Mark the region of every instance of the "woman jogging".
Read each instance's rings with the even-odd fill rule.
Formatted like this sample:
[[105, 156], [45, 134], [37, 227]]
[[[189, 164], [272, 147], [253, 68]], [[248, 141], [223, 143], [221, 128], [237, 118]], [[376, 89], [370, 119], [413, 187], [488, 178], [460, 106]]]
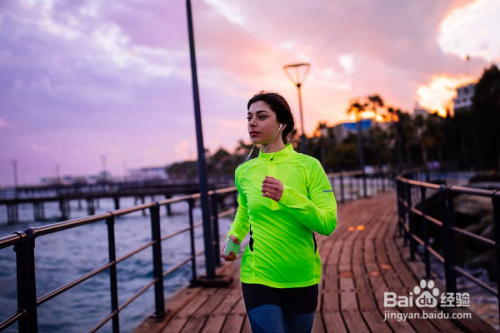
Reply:
[[[322, 268], [314, 232], [324, 235], [330, 235], [337, 226], [337, 215], [336, 202], [331, 185], [319, 161], [312, 157], [295, 152], [291, 143], [287, 143], [287, 136], [294, 129], [294, 121], [289, 105], [281, 95], [262, 91], [251, 98], [247, 105], [248, 132], [254, 145], [259, 143], [261, 147], [258, 157], [244, 162], [235, 170], [235, 183], [239, 193], [237, 213], [228, 233], [228, 238], [238, 245], [250, 232], [250, 241], [243, 255], [241, 266], [241, 278], [243, 295], [253, 333], [268, 332], [311, 332], [317, 305], [318, 291]], [[220, 256], [229, 262], [236, 259], [235, 252]]]

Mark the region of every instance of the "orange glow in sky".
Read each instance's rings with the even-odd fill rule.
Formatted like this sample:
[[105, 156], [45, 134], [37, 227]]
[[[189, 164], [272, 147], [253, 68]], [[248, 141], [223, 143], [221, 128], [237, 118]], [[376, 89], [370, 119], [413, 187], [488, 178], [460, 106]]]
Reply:
[[463, 77], [451, 77], [446, 74], [442, 74], [433, 77], [431, 82], [427, 85], [421, 86], [417, 89], [418, 102], [421, 106], [427, 108], [432, 112], [437, 111], [439, 115], [443, 117], [446, 116], [446, 107], [452, 98], [453, 99], [456, 95], [456, 87], [471, 82], [475, 78], [462, 76]]

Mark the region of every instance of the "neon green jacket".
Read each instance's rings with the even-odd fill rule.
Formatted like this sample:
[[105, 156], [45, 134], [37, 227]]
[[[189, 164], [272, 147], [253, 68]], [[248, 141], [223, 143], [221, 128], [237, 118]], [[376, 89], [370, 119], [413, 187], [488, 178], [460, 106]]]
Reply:
[[[313, 231], [323, 235], [330, 235], [337, 226], [337, 205], [331, 185], [319, 161], [313, 157], [295, 152], [291, 144], [287, 144], [283, 150], [273, 153], [259, 152], [259, 156], [239, 166], [235, 172], [235, 183], [239, 193], [237, 213], [228, 233], [242, 241], [249, 231], [251, 236], [242, 258], [241, 271], [241, 281], [245, 283], [261, 284], [277, 288], [290, 288], [311, 286], [320, 282], [322, 267]], [[276, 178], [284, 184], [284, 190], [279, 203], [261, 195], [262, 183], [266, 175]]]

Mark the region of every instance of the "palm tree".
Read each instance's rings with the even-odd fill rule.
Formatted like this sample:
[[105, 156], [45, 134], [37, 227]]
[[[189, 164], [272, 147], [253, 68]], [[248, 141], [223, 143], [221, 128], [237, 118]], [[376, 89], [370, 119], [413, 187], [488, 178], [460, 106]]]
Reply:
[[392, 128], [393, 137], [395, 138], [396, 144], [397, 155], [398, 163], [398, 171], [402, 171], [402, 154], [401, 149], [402, 141], [401, 124], [399, 123], [399, 119], [398, 114], [402, 112], [398, 109], [395, 109], [391, 107], [390, 106], [387, 110], [392, 124], [391, 128]]
[[366, 184], [365, 172], [364, 149], [362, 133], [361, 122], [361, 113], [365, 111], [368, 104], [366, 103], [361, 104], [357, 99], [355, 102], [351, 103], [347, 111], [347, 114], [354, 114], [356, 118], [357, 125], [358, 139], [358, 143], [359, 157], [361, 166], [363, 182], [363, 189], [364, 197], [367, 197]]

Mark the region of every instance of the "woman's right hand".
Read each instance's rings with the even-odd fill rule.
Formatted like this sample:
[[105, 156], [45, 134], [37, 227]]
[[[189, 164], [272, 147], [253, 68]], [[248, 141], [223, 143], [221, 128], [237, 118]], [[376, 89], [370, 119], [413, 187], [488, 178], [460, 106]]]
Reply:
[[[221, 255], [219, 256], [227, 261], [232, 261], [236, 260], [236, 255], [232, 250], [228, 256], [224, 255], [224, 250], [223, 248]], [[236, 244], [240, 245], [240, 242], [235, 236], [231, 235], [228, 238], [234, 241], [235, 243]]]

